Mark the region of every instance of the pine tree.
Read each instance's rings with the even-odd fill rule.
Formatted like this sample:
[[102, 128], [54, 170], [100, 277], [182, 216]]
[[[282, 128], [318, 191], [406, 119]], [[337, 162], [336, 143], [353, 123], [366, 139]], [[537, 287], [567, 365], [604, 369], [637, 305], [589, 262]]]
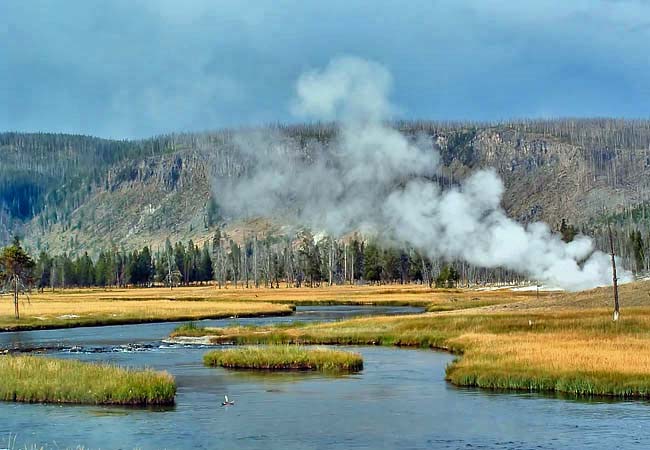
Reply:
[[630, 237], [630, 241], [631, 245], [637, 272], [643, 272], [645, 264], [645, 255], [644, 242], [640, 231], [636, 230], [631, 232]]
[[12, 245], [4, 248], [0, 256], [0, 283], [6, 287], [12, 289], [13, 296], [15, 315], [16, 320], [20, 318], [19, 311], [19, 295], [26, 292], [29, 286], [33, 281], [33, 273], [35, 266], [33, 259], [25, 252], [21, 246], [19, 239], [16, 236]]
[[51, 285], [51, 278], [53, 261], [50, 257], [45, 251], [41, 251], [39, 256], [37, 265], [36, 267], [37, 285], [40, 290], [42, 290]]
[[382, 265], [380, 249], [374, 242], [369, 242], [365, 245], [364, 254], [365, 266], [363, 276], [366, 280], [376, 282], [380, 281], [382, 276]]
[[199, 281], [203, 282], [207, 282], [213, 279], [214, 273], [213, 265], [208, 246], [207, 241], [203, 247], [201, 254], [200, 262], [199, 267]]

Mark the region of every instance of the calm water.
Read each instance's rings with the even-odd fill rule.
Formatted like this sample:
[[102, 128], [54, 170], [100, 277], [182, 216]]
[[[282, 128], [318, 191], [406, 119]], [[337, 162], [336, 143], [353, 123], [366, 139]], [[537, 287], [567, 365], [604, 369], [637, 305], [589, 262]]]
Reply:
[[[0, 403], [0, 447], [7, 444], [10, 433], [17, 433], [15, 448], [36, 444], [56, 448], [77, 447], [113, 449], [201, 448], [206, 449], [501, 449], [647, 448], [650, 441], [650, 405], [643, 402], [591, 402], [559, 399], [530, 394], [523, 395], [454, 388], [444, 382], [444, 368], [454, 357], [443, 353], [376, 347], [352, 348], [364, 355], [365, 369], [360, 374], [344, 377], [303, 374], [260, 374], [205, 368], [200, 363], [205, 349], [164, 347], [159, 340], [173, 328], [173, 324], [149, 324], [144, 325], [0, 334], [0, 346], [50, 344], [103, 348], [106, 353], [71, 353], [67, 350], [55, 352], [56, 356], [166, 369], [176, 376], [178, 387], [176, 407], [156, 411], [137, 409]], [[364, 308], [325, 307], [321, 308], [301, 308], [295, 318], [242, 319], [238, 322], [302, 320], [328, 320], [377, 311]], [[120, 352], [121, 345], [136, 343], [152, 347], [142, 351]], [[225, 393], [237, 402], [235, 406], [227, 408], [219, 406]], [[404, 308], [389, 308], [381, 313], [401, 313], [414, 311]], [[229, 321], [211, 321], [219, 326]]]

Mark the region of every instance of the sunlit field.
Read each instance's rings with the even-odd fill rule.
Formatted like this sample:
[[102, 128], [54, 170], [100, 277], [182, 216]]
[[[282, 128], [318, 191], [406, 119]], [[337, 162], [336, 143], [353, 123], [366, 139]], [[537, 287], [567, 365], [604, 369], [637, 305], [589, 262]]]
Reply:
[[[47, 291], [20, 298], [21, 320], [14, 320], [12, 298], [8, 295], [0, 296], [0, 329], [8, 330], [17, 329], [44, 328], [163, 321], [186, 320], [239, 316], [291, 314], [293, 305], [322, 305], [331, 304], [354, 305], [407, 305], [427, 307], [431, 310], [462, 309], [524, 301], [537, 298], [534, 292], [515, 292], [507, 290], [486, 291], [463, 289], [432, 289], [419, 285], [338, 286], [311, 288], [255, 288], [249, 289], [231, 286], [221, 289], [213, 285], [170, 288], [99, 289]], [[539, 293], [543, 298], [552, 294]]]
[[274, 304], [264, 302], [204, 301], [158, 299], [153, 298], [136, 300], [129, 300], [125, 297], [121, 300], [102, 299], [95, 293], [89, 294], [67, 296], [64, 294], [48, 294], [32, 296], [30, 300], [20, 301], [21, 319], [15, 320], [13, 313], [13, 303], [8, 296], [2, 297], [0, 304], [0, 329], [8, 330], [120, 324], [222, 318], [234, 316], [284, 315], [293, 313], [292, 305]]
[[[340, 285], [313, 287], [288, 287], [281, 282], [279, 288], [244, 288], [239, 284], [236, 288], [231, 284], [220, 289], [215, 284], [180, 287], [172, 289], [159, 287], [149, 288], [105, 289], [66, 289], [32, 294], [32, 299], [45, 300], [193, 300], [249, 301], [297, 304], [326, 304], [330, 302], [337, 304], [394, 304], [427, 306], [433, 303], [452, 303], [462, 301], [490, 301], [501, 302], [534, 298], [538, 295], [533, 291], [515, 291], [493, 288], [489, 290], [473, 289], [432, 289], [425, 285], [415, 284], [361, 285]], [[541, 291], [539, 295], [543, 297], [554, 293]], [[0, 299], [8, 299], [7, 295]]]

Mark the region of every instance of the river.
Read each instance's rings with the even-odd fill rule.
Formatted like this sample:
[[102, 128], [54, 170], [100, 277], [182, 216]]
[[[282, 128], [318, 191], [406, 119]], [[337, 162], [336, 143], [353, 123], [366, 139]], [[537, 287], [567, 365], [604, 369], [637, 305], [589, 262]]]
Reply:
[[[0, 333], [0, 347], [58, 347], [49, 355], [91, 361], [108, 361], [124, 365], [168, 370], [177, 378], [178, 390], [175, 407], [156, 409], [0, 403], [0, 445], [20, 449], [35, 446], [47, 448], [158, 449], [423, 449], [510, 449], [647, 448], [650, 437], [650, 408], [646, 402], [634, 402], [571, 399], [524, 393], [498, 393], [481, 390], [456, 388], [444, 381], [444, 369], [454, 358], [449, 354], [425, 350], [411, 350], [383, 347], [350, 347], [364, 356], [364, 370], [357, 374], [337, 377], [306, 373], [260, 374], [202, 367], [203, 348], [166, 345], [160, 341], [178, 324], [151, 324], [8, 333]], [[414, 313], [414, 308], [392, 308], [327, 306], [323, 307], [300, 307], [293, 317], [237, 319], [240, 324], [335, 320], [357, 315]], [[232, 324], [235, 320], [200, 321], [213, 327]], [[225, 393], [237, 403], [231, 407], [219, 406]]]

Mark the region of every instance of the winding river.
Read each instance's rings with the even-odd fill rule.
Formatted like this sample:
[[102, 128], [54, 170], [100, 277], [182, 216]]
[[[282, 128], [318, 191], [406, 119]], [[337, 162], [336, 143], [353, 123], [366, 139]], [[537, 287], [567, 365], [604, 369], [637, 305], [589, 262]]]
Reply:
[[[578, 400], [532, 394], [496, 393], [480, 390], [455, 388], [444, 381], [444, 368], [454, 357], [440, 352], [379, 347], [352, 347], [363, 355], [365, 367], [362, 373], [340, 377], [298, 373], [284, 374], [260, 374], [202, 367], [203, 348], [165, 345], [161, 340], [178, 324], [151, 324], [7, 333], [0, 333], [0, 348], [24, 348], [49, 347], [53, 356], [168, 370], [177, 378], [178, 390], [175, 407], [157, 410], [110, 407], [41, 405], [0, 403], [0, 446], [18, 449], [35, 446], [47, 448], [160, 449], [399, 449], [510, 449], [647, 448], [650, 444], [650, 406], [645, 402], [614, 402]], [[414, 313], [416, 308], [327, 306], [323, 307], [299, 307], [295, 316], [235, 320], [241, 324], [334, 320], [361, 315]], [[219, 406], [225, 393], [237, 402], [232, 408]], [[221, 326], [232, 324], [234, 320], [201, 321], [204, 325]]]

